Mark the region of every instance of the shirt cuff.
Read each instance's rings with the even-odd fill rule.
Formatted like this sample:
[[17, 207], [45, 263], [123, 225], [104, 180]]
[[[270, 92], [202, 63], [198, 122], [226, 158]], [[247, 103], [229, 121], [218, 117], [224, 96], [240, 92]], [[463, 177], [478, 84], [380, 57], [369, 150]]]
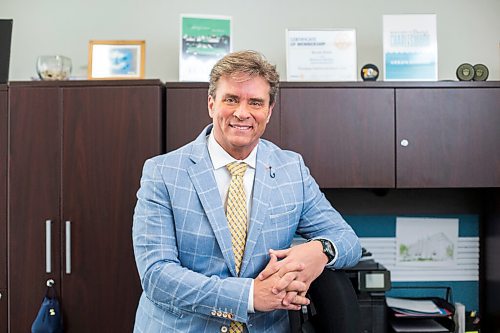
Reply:
[[254, 280], [252, 279], [249, 293], [248, 304], [248, 308], [247, 312], [250, 313], [255, 313], [254, 304]]
[[335, 243], [330, 241], [330, 242], [332, 245], [335, 251], [335, 255], [333, 259], [328, 263], [327, 262], [327, 266], [329, 266], [333, 265], [336, 261], [338, 257], [338, 250], [335, 244]]

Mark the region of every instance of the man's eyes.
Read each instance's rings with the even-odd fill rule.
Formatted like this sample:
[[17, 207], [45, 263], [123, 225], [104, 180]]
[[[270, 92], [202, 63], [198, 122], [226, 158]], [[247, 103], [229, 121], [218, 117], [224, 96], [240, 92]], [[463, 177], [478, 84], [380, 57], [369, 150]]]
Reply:
[[[232, 97], [227, 97], [223, 100], [225, 104], [233, 105], [237, 104], [240, 102], [238, 98]], [[260, 108], [264, 106], [264, 102], [259, 100], [251, 100], [247, 103], [251, 106], [256, 108]]]
[[232, 97], [226, 97], [224, 100], [225, 102], [229, 104], [233, 104], [237, 103], [237, 99]]
[[259, 101], [250, 101], [249, 105], [250, 104], [252, 106], [258, 107], [262, 107], [263, 106], [263, 102]]

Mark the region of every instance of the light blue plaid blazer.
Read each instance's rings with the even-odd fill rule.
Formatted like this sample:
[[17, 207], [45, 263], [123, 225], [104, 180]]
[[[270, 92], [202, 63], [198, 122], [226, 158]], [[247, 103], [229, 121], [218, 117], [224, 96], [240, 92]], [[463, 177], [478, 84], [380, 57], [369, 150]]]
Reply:
[[295, 232], [308, 239], [319, 237], [328, 239], [337, 245], [338, 258], [332, 267], [339, 268], [356, 264], [361, 254], [358, 238], [351, 228], [325, 198], [298, 154], [282, 150], [266, 140], [260, 140], [257, 153], [257, 160], [249, 228], [240, 277], [236, 277], [234, 258], [231, 245], [231, 237], [207, 148], [207, 136], [212, 128], [211, 124], [200, 134], [196, 140], [177, 150], [151, 159], [145, 162], [134, 216], [133, 231], [134, 252], [143, 290], [137, 311], [134, 332], [158, 333], [163, 332], [224, 332], [229, 326], [231, 319], [246, 323], [249, 332], [287, 332], [289, 328], [287, 312], [282, 310], [250, 314], [247, 312], [250, 283], [269, 262], [268, 248], [281, 249], [290, 248]]

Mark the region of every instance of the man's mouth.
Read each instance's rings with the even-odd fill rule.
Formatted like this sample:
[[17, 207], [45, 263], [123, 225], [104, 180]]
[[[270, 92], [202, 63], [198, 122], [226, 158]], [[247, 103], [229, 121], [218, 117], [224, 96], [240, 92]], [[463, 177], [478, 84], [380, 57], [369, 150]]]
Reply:
[[242, 125], [230, 124], [229, 126], [238, 130], [242, 130], [243, 131], [252, 129], [252, 126], [248, 125]]

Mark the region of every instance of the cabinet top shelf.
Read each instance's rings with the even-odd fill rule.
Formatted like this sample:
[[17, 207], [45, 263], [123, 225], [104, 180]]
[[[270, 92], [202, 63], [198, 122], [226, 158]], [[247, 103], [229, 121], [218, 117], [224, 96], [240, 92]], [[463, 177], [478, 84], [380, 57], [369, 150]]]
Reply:
[[357, 82], [281, 82], [280, 84], [281, 88], [500, 88], [500, 81], [488, 81], [484, 82], [474, 81], [424, 81], [401, 82], [389, 81], [368, 81], [364, 82], [361, 81]]
[[162, 82], [158, 79], [147, 79], [145, 80], [72, 80], [50, 81], [12, 81], [7, 84], [11, 87], [22, 87], [26, 86], [33, 87], [89, 87], [118, 86], [151, 86], [162, 85]]
[[[283, 81], [279, 83], [281, 88], [500, 88], [500, 81], [488, 81], [484, 82], [474, 81], [414, 81], [410, 82], [382, 81], [375, 81], [340, 82], [291, 82]], [[208, 83], [204, 82], [175, 82], [165, 82], [166, 88], [208, 88]]]

